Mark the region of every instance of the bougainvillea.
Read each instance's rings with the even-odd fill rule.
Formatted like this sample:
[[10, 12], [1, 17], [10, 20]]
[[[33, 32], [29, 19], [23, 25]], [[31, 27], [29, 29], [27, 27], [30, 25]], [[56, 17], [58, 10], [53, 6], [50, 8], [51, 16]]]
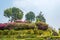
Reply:
[[0, 30], [2, 30], [8, 25], [6, 23], [2, 24], [1, 22], [0, 25]]

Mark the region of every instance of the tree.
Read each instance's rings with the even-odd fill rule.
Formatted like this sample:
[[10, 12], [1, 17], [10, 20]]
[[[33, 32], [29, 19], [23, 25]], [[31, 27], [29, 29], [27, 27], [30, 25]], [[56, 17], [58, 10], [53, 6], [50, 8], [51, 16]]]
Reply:
[[31, 11], [29, 12], [25, 15], [26, 20], [30, 21], [34, 21], [35, 19], [35, 14]]
[[41, 11], [40, 13], [37, 17], [36, 15], [36, 21], [39, 21], [46, 22], [46, 20], [43, 15]]
[[12, 14], [12, 9], [10, 8], [5, 10], [4, 11], [4, 16], [10, 18]]
[[14, 8], [9, 8], [5, 10], [4, 11], [4, 16], [12, 19], [9, 20], [12, 21], [19, 19], [22, 19], [23, 18], [23, 14], [22, 10], [18, 9], [20, 8], [12, 7]]

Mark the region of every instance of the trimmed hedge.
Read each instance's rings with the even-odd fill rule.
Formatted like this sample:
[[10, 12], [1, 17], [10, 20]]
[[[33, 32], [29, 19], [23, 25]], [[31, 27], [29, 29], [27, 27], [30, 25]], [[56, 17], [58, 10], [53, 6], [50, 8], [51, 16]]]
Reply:
[[5, 28], [5, 29], [9, 29], [9, 30], [13, 29], [18, 30], [29, 29], [34, 29], [35, 28], [35, 24], [29, 23], [16, 23], [14, 24], [8, 24]]
[[0, 23], [0, 30], [4, 30], [7, 25], [8, 24], [3, 23], [5, 24]]
[[4, 28], [9, 30], [14, 29], [15, 25], [13, 24], [9, 24], [5, 27]]
[[35, 25], [34, 24], [30, 24], [29, 22], [29, 24], [25, 23], [16, 23], [14, 30], [15, 29], [19, 29], [17, 30], [24, 29], [34, 29], [35, 27]]
[[13, 29], [17, 30], [28, 29], [37, 29], [38, 28], [40, 30], [47, 30], [48, 28], [48, 24], [47, 24], [43, 22], [37, 22], [35, 23], [8, 23], [10, 24], [7, 23], [5, 27], [4, 23], [0, 28], [1, 29], [6, 29], [10, 30]]
[[36, 27], [37, 25], [38, 29], [43, 30], [47, 30], [48, 28], [48, 24], [47, 24], [43, 22], [36, 22]]

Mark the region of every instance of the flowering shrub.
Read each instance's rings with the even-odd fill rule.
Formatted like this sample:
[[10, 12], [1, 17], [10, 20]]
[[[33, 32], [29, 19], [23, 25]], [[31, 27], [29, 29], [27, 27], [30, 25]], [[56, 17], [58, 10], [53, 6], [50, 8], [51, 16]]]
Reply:
[[8, 30], [14, 29], [15, 25], [11, 24], [8, 24], [5, 28], [6, 29], [10, 29]]
[[[36, 24], [34, 23], [22, 23], [10, 22], [12, 23], [8, 23], [0, 24], [0, 29], [10, 29], [8, 30], [13, 29], [17, 30], [26, 29], [33, 29], [39, 27], [38, 28], [38, 29], [43, 30], [47, 30], [48, 29], [48, 25], [46, 23], [42, 22], [36, 22]], [[36, 26], [37, 26], [38, 27], [36, 27]]]
[[11, 30], [12, 29], [18, 30], [27, 29], [34, 29], [35, 28], [35, 24], [29, 23], [7, 23], [7, 26], [3, 28]]
[[48, 25], [46, 23], [42, 22], [37, 22], [36, 25], [38, 28], [38, 29], [43, 30], [47, 30], [48, 29]]
[[8, 25], [4, 23], [3, 25], [1, 22], [0, 26], [0, 30], [2, 30]]
[[35, 25], [28, 23], [29, 24], [25, 23], [16, 23], [15, 27], [13, 28], [18, 29], [34, 29], [35, 27]]

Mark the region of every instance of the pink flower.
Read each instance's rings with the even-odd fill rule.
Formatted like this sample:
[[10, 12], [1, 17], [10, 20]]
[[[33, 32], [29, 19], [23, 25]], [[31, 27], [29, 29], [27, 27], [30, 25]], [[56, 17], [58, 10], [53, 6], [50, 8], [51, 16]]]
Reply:
[[0, 27], [6, 27], [8, 25], [4, 23], [5, 24], [0, 23]]

